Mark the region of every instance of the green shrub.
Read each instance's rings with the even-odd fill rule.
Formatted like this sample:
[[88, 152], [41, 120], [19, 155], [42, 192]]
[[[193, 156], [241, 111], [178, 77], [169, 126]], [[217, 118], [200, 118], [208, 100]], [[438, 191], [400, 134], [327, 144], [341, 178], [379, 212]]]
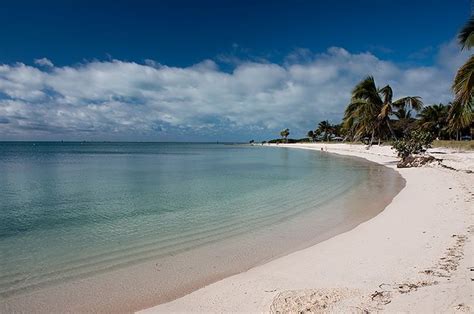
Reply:
[[411, 132], [406, 136], [403, 139], [397, 140], [392, 144], [392, 148], [396, 150], [399, 157], [403, 159], [414, 154], [419, 154], [426, 151], [429, 147], [430, 148], [433, 141], [433, 137], [430, 133], [417, 130]]

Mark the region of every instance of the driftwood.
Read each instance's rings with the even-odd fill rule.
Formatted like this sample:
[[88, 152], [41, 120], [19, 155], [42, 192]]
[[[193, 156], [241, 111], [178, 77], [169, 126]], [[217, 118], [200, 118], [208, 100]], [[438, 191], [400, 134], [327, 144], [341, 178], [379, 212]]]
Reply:
[[410, 156], [404, 158], [397, 164], [397, 168], [405, 168], [416, 167], [420, 167], [428, 163], [430, 163], [436, 160], [433, 156], [425, 155], [418, 156], [414, 156], [410, 155]]

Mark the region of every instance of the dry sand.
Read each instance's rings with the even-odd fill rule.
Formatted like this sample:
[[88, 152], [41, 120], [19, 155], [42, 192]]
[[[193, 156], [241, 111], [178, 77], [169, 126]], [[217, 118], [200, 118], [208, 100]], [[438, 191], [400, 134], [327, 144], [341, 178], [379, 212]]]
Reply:
[[[474, 249], [472, 239], [474, 231], [474, 153], [454, 151], [445, 149], [433, 149], [430, 153], [444, 161], [422, 168], [397, 169], [406, 181], [406, 186], [379, 215], [347, 232], [308, 248], [277, 259], [243, 273], [224, 279], [171, 302], [159, 305], [144, 311], [149, 313], [160, 312], [331, 312], [437, 312], [441, 313], [458, 312], [474, 312]], [[361, 157], [393, 168], [397, 165], [394, 153], [389, 147], [374, 146], [369, 151], [363, 145], [335, 144], [289, 144], [278, 146], [318, 150], [322, 148], [328, 152]]]

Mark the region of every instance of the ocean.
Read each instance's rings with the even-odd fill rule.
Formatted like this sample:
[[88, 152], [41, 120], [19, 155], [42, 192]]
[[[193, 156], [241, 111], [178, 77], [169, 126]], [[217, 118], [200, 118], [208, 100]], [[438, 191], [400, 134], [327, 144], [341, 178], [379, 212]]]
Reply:
[[379, 213], [403, 185], [403, 181], [393, 170], [356, 158], [343, 157], [323, 152], [261, 146], [194, 143], [2, 142], [0, 148], [0, 310], [53, 311], [67, 308], [74, 311], [105, 310], [134, 310], [170, 300], [224, 277], [316, 243], [353, 227]]

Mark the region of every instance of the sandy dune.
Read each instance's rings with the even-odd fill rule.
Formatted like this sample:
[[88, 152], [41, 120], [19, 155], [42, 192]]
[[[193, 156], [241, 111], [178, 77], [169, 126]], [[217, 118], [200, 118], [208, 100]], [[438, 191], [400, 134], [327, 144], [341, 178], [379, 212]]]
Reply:
[[[405, 187], [382, 213], [350, 231], [313, 246], [212, 284], [174, 301], [144, 310], [148, 313], [161, 312], [318, 312], [364, 312], [368, 311], [399, 312], [474, 312], [474, 254], [472, 236], [474, 229], [474, 152], [457, 152], [444, 149], [432, 149], [435, 157], [444, 159], [438, 164], [421, 168], [397, 169], [407, 182]], [[372, 147], [369, 151], [363, 145], [334, 144], [287, 144], [280, 147], [323, 150], [328, 152], [361, 157], [395, 168], [396, 160], [394, 153], [389, 147]]]

